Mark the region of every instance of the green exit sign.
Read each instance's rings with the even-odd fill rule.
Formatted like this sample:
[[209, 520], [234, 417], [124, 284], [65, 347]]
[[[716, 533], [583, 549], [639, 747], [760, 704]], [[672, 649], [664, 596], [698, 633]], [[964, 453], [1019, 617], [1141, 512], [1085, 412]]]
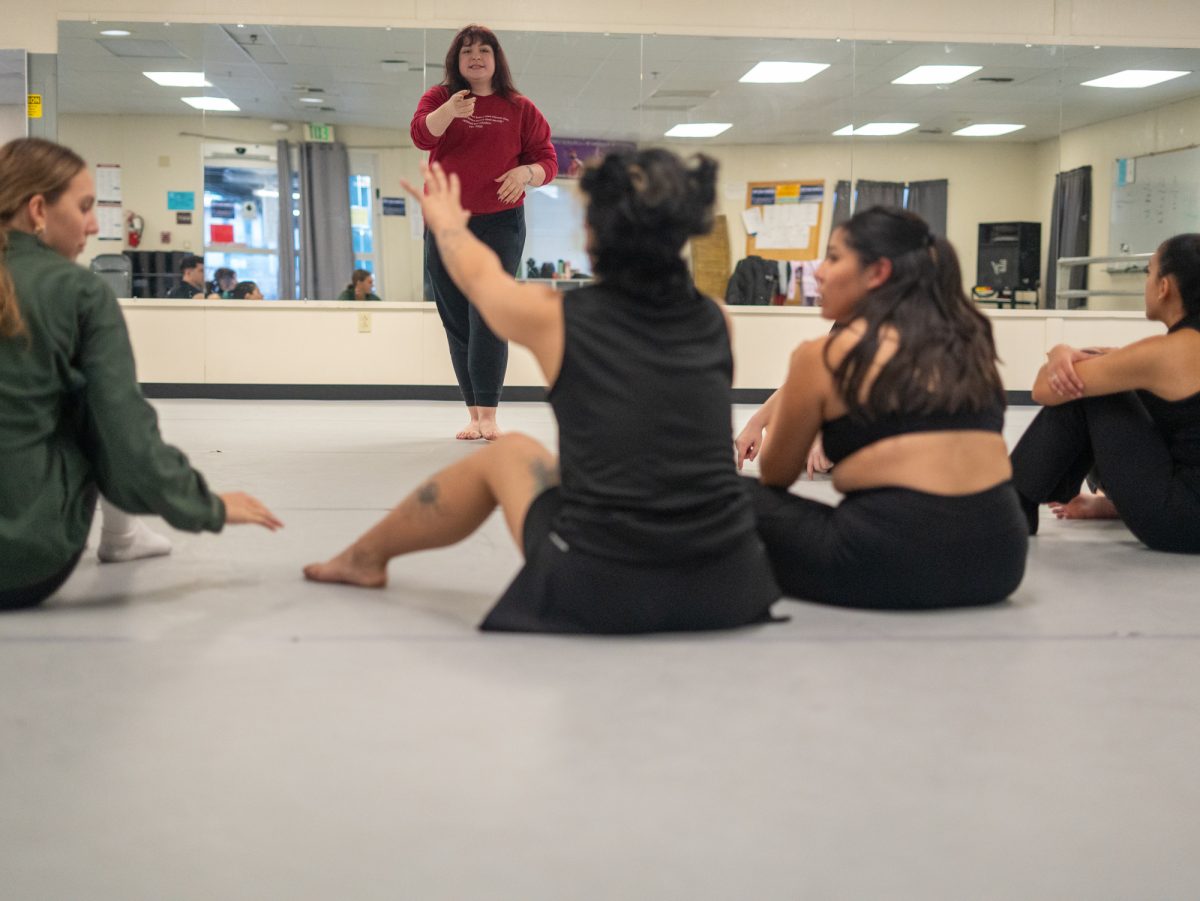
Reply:
[[308, 128], [308, 140], [312, 142], [334, 142], [334, 137], [333, 127], [328, 125], [313, 123], [309, 123]]

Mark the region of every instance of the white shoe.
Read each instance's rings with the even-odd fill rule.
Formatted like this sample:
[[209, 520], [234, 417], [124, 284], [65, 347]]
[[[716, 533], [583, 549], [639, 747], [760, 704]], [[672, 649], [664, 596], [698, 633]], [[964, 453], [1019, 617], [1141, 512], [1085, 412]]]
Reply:
[[167, 537], [153, 531], [139, 519], [131, 518], [133, 524], [127, 532], [114, 533], [102, 527], [99, 547], [97, 554], [100, 561], [105, 563], [124, 562], [169, 554], [173, 548], [171, 542]]

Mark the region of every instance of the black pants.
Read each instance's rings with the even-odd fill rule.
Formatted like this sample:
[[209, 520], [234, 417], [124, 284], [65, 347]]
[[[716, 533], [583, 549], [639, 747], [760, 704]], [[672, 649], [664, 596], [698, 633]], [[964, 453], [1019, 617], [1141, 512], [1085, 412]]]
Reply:
[[[456, 286], [444, 267], [433, 236], [425, 231], [425, 262], [435, 301], [446, 332], [452, 363], [464, 401], [469, 406], [496, 407], [499, 403], [508, 357], [508, 346], [488, 328], [478, 311]], [[526, 234], [523, 205], [496, 213], [472, 216], [468, 223], [470, 231], [497, 254], [505, 271], [516, 276], [520, 267]]]
[[850, 493], [837, 507], [755, 483], [753, 491], [759, 530], [781, 589], [790, 597], [845, 607], [906, 610], [983, 605], [1008, 598], [1024, 577], [1027, 549], [1026, 525], [1010, 482], [966, 496], [943, 496], [899, 488], [882, 488]]
[[1093, 467], [1103, 489], [1132, 533], [1152, 550], [1200, 553], [1200, 496], [1192, 486], [1200, 484], [1200, 474], [1184, 470], [1173, 461], [1165, 439], [1135, 392], [1075, 400], [1058, 406], [1044, 407], [1036, 416], [1012, 452], [1013, 478], [1032, 533], [1036, 533], [1037, 506], [1048, 501], [1067, 502], [1079, 494], [1084, 479]]
[[67, 580], [77, 565], [83, 553], [82, 547], [63, 568], [48, 578], [32, 585], [11, 589], [0, 590], [0, 612], [31, 608], [39, 605], [53, 595]]

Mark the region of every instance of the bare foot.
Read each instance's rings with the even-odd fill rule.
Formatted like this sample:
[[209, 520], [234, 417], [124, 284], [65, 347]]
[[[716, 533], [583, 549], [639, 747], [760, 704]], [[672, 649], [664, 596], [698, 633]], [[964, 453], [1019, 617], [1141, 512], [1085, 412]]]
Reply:
[[312, 581], [344, 583], [361, 587], [382, 588], [387, 584], [386, 564], [369, 557], [352, 546], [325, 563], [315, 563], [307, 565], [303, 570], [305, 578]]
[[1119, 514], [1113, 503], [1108, 497], [1098, 494], [1081, 494], [1065, 504], [1051, 502], [1049, 506], [1056, 517], [1060, 519], [1120, 519]]
[[467, 426], [456, 434], [457, 440], [478, 440], [485, 437], [481, 429], [481, 425], [480, 420], [472, 419]]
[[497, 424], [495, 420], [481, 419], [479, 423], [480, 432], [483, 438], [489, 441], [494, 441], [500, 437], [503, 433]]

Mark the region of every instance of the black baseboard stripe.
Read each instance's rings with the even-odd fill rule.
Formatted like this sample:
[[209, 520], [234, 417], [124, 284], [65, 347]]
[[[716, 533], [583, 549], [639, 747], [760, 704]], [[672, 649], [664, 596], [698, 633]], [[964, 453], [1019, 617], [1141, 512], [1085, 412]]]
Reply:
[[[391, 385], [316, 385], [246, 384], [142, 383], [143, 394], [150, 398], [175, 399], [272, 400], [387, 400], [460, 401], [461, 397], [457, 386]], [[513, 386], [504, 388], [502, 402], [546, 402], [546, 390], [536, 386]], [[773, 393], [768, 389], [739, 388], [732, 391], [734, 403], [759, 405]], [[1029, 405], [1033, 402], [1029, 391], [1008, 391], [1007, 398], [1009, 405]]]

